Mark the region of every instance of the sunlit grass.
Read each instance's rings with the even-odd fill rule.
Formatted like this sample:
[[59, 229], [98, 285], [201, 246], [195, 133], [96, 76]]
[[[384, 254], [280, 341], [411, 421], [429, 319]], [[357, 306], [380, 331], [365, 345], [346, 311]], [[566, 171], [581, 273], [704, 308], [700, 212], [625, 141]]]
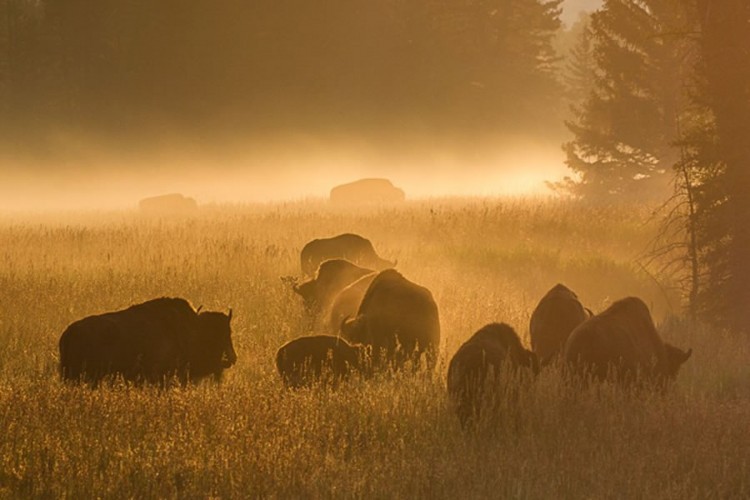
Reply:
[[[733, 498], [750, 496], [750, 436], [747, 429], [750, 348], [746, 339], [684, 323], [672, 323], [664, 337], [695, 352], [668, 395], [630, 394], [607, 387], [579, 393], [564, 385], [555, 370], [545, 371], [503, 418], [474, 434], [463, 434], [447, 399], [444, 380], [448, 357], [478, 328], [491, 321], [507, 321], [527, 341], [529, 316], [538, 299], [556, 282], [565, 282], [595, 311], [626, 295], [640, 295], [653, 309], [658, 321], [675, 312], [678, 296], [667, 296], [634, 262], [653, 232], [646, 209], [589, 207], [563, 202], [513, 199], [505, 200], [435, 200], [382, 209], [339, 211], [320, 203], [210, 207], [189, 218], [146, 218], [135, 212], [89, 213], [0, 217], [0, 497], [330, 497]], [[299, 273], [299, 250], [311, 238], [355, 231], [371, 239], [382, 256], [396, 260], [405, 276], [430, 288], [439, 304], [443, 335], [441, 364], [434, 376], [386, 377], [347, 383], [334, 392], [318, 390], [285, 391], [274, 367], [275, 350], [284, 342], [308, 332], [300, 300], [279, 278]], [[63, 329], [75, 319], [164, 295], [181, 296], [210, 309], [234, 308], [234, 338], [239, 360], [219, 387], [209, 384], [167, 391], [117, 386], [93, 390], [65, 386], [57, 379], [57, 342]]]

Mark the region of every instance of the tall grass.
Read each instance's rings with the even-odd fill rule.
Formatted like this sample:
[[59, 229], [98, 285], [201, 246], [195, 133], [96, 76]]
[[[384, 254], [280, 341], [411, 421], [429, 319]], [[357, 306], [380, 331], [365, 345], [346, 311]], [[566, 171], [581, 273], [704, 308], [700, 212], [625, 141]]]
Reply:
[[[747, 423], [750, 412], [750, 347], [746, 339], [673, 320], [662, 334], [676, 345], [695, 349], [672, 391], [664, 395], [622, 392], [606, 386], [581, 393], [564, 386], [555, 370], [546, 370], [502, 417], [469, 434], [463, 433], [447, 400], [444, 380], [447, 360], [476, 329], [491, 321], [506, 321], [527, 341], [529, 316], [541, 295], [558, 281], [567, 284], [595, 311], [626, 295], [642, 296], [659, 320], [679, 313], [679, 299], [658, 285], [633, 262], [654, 233], [646, 209], [634, 207], [594, 208], [571, 203], [530, 200], [432, 200], [390, 208], [341, 211], [315, 202], [252, 206], [208, 206], [192, 217], [149, 218], [133, 212], [0, 216], [0, 497], [331, 497], [738, 498], [750, 496], [750, 439]], [[309, 332], [301, 302], [279, 277], [299, 274], [299, 250], [309, 239], [349, 231], [363, 234], [409, 278], [431, 289], [439, 305], [443, 335], [441, 368], [433, 375], [383, 377], [346, 384], [338, 390], [285, 391], [273, 365], [275, 351], [284, 341]], [[224, 383], [170, 390], [116, 386], [94, 390], [64, 386], [57, 378], [57, 342], [63, 329], [75, 319], [164, 295], [185, 297], [206, 309], [232, 309], [238, 364], [227, 372]]]

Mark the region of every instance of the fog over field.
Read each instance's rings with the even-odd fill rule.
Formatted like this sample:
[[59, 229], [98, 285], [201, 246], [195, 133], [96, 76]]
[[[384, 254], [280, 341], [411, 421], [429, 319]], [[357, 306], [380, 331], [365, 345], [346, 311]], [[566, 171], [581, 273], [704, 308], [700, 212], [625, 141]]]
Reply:
[[405, 190], [408, 199], [451, 196], [551, 195], [544, 181], [558, 180], [566, 173], [558, 145], [522, 138], [502, 139], [492, 144], [482, 143], [471, 145], [430, 144], [420, 141], [409, 147], [402, 144], [369, 144], [357, 139], [320, 139], [313, 137], [283, 136], [255, 145], [235, 145], [236, 150], [206, 151], [189, 144], [147, 157], [135, 154], [120, 158], [94, 153], [78, 165], [66, 162], [54, 167], [32, 165], [21, 168], [7, 168], [0, 191], [0, 209], [25, 210], [115, 208], [134, 208], [142, 197], [177, 192], [193, 197], [200, 203], [248, 203], [328, 197], [330, 189], [336, 185], [366, 177], [386, 177]]
[[[514, 14], [474, 9], [468, 4], [451, 11], [425, 3], [397, 6], [375, 3], [358, 7], [331, 0], [330, 13], [290, 1], [288, 6], [197, 3], [189, 8], [173, 9], [168, 2], [119, 6], [112, 0], [91, 11], [81, 6], [32, 5], [9, 0], [0, 3], [0, 15], [5, 19], [0, 36], [0, 209], [129, 208], [144, 196], [177, 191], [195, 197], [200, 203], [269, 201], [325, 197], [332, 186], [361, 177], [389, 177], [406, 191], [407, 197], [527, 195], [550, 194], [544, 183], [570, 174], [560, 145], [571, 137], [563, 125], [568, 105], [561, 83], [566, 58], [577, 32], [571, 28], [580, 13], [596, 9], [598, 2], [564, 1], [561, 22], [553, 5], [525, 15], [523, 23], [509, 21]], [[486, 20], [497, 24], [479, 39], [472, 39]], [[507, 31], [507, 46], [493, 45], [492, 39]]]
[[0, 0], [0, 498], [404, 498], [657, 499], [750, 498], [750, 66], [750, 3], [746, 0], [172, 0]]

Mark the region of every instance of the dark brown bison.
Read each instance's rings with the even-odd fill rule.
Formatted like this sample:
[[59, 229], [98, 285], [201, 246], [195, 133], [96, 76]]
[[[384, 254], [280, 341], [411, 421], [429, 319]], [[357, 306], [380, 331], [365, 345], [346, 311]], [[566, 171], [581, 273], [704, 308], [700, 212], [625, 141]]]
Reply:
[[374, 278], [363, 298], [356, 317], [348, 319], [341, 324], [341, 334], [352, 342], [370, 345], [373, 349], [373, 362], [377, 367], [388, 365], [399, 369], [408, 361], [412, 361], [415, 368], [419, 365], [422, 353], [426, 355], [428, 368], [432, 369], [436, 362], [440, 339], [440, 326], [437, 306], [429, 290], [406, 279], [397, 271], [390, 269], [381, 272]]
[[108, 376], [120, 376], [127, 381], [165, 384], [175, 377], [184, 384], [210, 376], [219, 381], [224, 370], [236, 362], [237, 357], [232, 344], [230, 323], [233, 313], [205, 312], [198, 313], [186, 300], [178, 298], [159, 298], [118, 311], [86, 317], [71, 324], [63, 333], [59, 341], [60, 359], [60, 373], [63, 380], [85, 382], [95, 385]]
[[450, 361], [447, 378], [448, 393], [463, 427], [479, 418], [482, 407], [488, 404], [497, 403], [499, 398], [510, 395], [514, 392], [512, 385], [521, 382], [519, 369], [526, 369], [534, 375], [538, 372], [539, 367], [536, 355], [523, 347], [519, 338], [513, 328], [504, 323], [492, 323], [483, 327], [462, 345]]
[[394, 267], [394, 263], [381, 258], [376, 253], [371, 242], [367, 239], [355, 234], [345, 233], [334, 237], [312, 240], [304, 246], [301, 252], [301, 264], [302, 272], [308, 276], [312, 276], [323, 262], [330, 259], [344, 259], [360, 266], [376, 270]]
[[139, 203], [139, 207], [142, 211], [150, 213], [180, 213], [193, 211], [197, 209], [197, 204], [194, 199], [178, 193], [173, 193], [141, 199]]
[[405, 199], [405, 194], [403, 190], [394, 186], [390, 180], [379, 178], [367, 178], [334, 187], [330, 192], [330, 198], [331, 202], [341, 204], [365, 204], [386, 203], [403, 202]]
[[592, 317], [574, 329], [565, 343], [564, 352], [564, 359], [574, 373], [579, 376], [590, 376], [599, 380], [607, 379], [628, 385], [634, 381], [662, 384], [675, 378], [680, 366], [691, 356], [692, 348], [686, 352], [662, 341], [657, 331], [647, 306], [640, 298], [628, 297], [614, 303], [603, 312]]
[[330, 308], [329, 321], [329, 326], [332, 332], [338, 332], [343, 321], [348, 318], [354, 316], [357, 312], [364, 296], [371, 283], [378, 273], [372, 272], [361, 277], [356, 281], [346, 287], [337, 294]]
[[283, 345], [278, 351], [276, 357], [276, 363], [277, 369], [285, 385], [290, 388], [309, 387], [316, 383], [336, 385], [343, 379], [347, 378], [353, 373], [366, 374], [368, 361], [367, 348], [361, 345], [352, 345], [340, 337], [324, 335], [316, 335], [297, 338]]
[[314, 278], [293, 287], [294, 291], [302, 297], [308, 311], [319, 313], [327, 310], [338, 293], [346, 287], [365, 275], [373, 273], [371, 269], [362, 268], [344, 259], [332, 259], [322, 262]]
[[562, 284], [558, 284], [546, 293], [532, 313], [530, 321], [530, 337], [532, 349], [544, 364], [548, 363], [561, 352], [567, 338], [574, 328], [589, 318], [590, 314], [581, 303], [575, 293]]

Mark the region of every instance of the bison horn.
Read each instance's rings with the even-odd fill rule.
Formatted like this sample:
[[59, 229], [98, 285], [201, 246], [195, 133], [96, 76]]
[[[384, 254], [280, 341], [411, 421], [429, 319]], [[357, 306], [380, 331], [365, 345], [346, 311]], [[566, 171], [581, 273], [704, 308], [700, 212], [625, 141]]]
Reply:
[[233, 316], [233, 312], [231, 306], [228, 311], [228, 319], [230, 322]]
[[202, 311], [203, 305], [200, 305], [196, 310], [196, 313], [200, 313], [201, 309]]
[[352, 315], [346, 315], [341, 322], [340, 325], [339, 333], [343, 333], [345, 324], [348, 322], [351, 316]]

